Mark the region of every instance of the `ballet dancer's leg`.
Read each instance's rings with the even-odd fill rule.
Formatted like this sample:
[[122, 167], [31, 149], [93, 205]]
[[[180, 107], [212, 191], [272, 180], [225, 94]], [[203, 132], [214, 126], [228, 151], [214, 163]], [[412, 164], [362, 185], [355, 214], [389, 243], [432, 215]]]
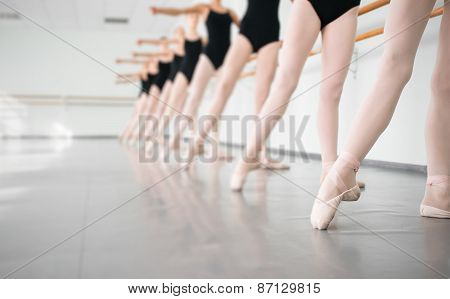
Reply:
[[426, 129], [426, 136], [428, 171], [428, 182], [425, 195], [420, 209], [421, 215], [429, 217], [450, 218], [450, 189], [449, 185], [450, 167], [450, 59], [450, 11], [448, 6], [444, 9], [444, 13], [441, 25], [438, 50], [436, 63], [432, 79], [432, 100], [429, 105], [428, 115]]
[[160, 96], [160, 100], [157, 103], [157, 105], [155, 109], [155, 117], [159, 118], [163, 114], [166, 109], [170, 109], [167, 105], [168, 103], [173, 84], [172, 83], [171, 81], [167, 81], [164, 85], [163, 89]]
[[[156, 106], [157, 108], [157, 103], [160, 97], [160, 90], [157, 86], [153, 85], [150, 89], [149, 94], [145, 100], [144, 105], [142, 105], [142, 109], [136, 119], [134, 124], [132, 140], [134, 141], [138, 140], [139, 136], [145, 135], [144, 134], [144, 132], [140, 132], [138, 131], [142, 128], [139, 127], [140, 117], [143, 116], [153, 116], [155, 112]], [[146, 126], [148, 125], [147, 123]]]
[[130, 140], [132, 141], [137, 138], [137, 134], [135, 132], [139, 125], [139, 122], [140, 116], [146, 115], [147, 113], [148, 108], [149, 104], [148, 94], [143, 94], [139, 100], [139, 101], [136, 106], [137, 110], [132, 119], [129, 125], [128, 130], [126, 134], [125, 140]]
[[154, 115], [157, 109], [161, 94], [161, 90], [155, 85], [153, 85], [150, 89], [149, 96], [148, 94], [145, 110], [143, 113], [146, 115]]
[[189, 83], [185, 75], [179, 72], [175, 78], [168, 102], [168, 104], [171, 108], [168, 107], [164, 112], [163, 116], [161, 118], [160, 125], [158, 129], [158, 134], [159, 138], [163, 138], [166, 129], [168, 125], [174, 116], [178, 115], [182, 112], [187, 94], [187, 90], [189, 85]]
[[[368, 97], [361, 106], [353, 122], [344, 147], [344, 152], [339, 157], [322, 184], [312, 210], [311, 217], [311, 222], [314, 228], [326, 229], [333, 218], [344, 192], [352, 188], [356, 193], [360, 190], [353, 189], [356, 184], [356, 173], [360, 163], [390, 122], [396, 106], [404, 87], [411, 77], [415, 57], [420, 41], [428, 20], [426, 17], [433, 8], [435, 0], [416, 1], [413, 6], [409, 0], [398, 0], [390, 3], [390, 10], [385, 29], [386, 44], [380, 66], [375, 83], [370, 92]], [[344, 195], [353, 197], [357, 195], [348, 193]]]
[[203, 144], [211, 129], [217, 129], [217, 124], [221, 115], [239, 77], [252, 52], [252, 47], [249, 41], [243, 35], [239, 34], [233, 42], [227, 54], [223, 65], [220, 71], [219, 81], [215, 89], [212, 103], [210, 105], [206, 114], [208, 117], [202, 124], [195, 136], [195, 140], [190, 150], [191, 155], [194, 156]]
[[173, 85], [171, 81], [167, 81], [164, 85], [158, 101], [156, 101], [155, 106], [155, 111], [153, 115], [158, 121], [159, 122], [153, 122], [149, 124], [146, 128], [145, 136], [151, 136], [156, 137], [156, 141], [158, 139], [156, 135], [159, 124], [161, 117], [166, 109], [171, 109], [171, 108], [167, 106], [170, 95], [172, 88]]
[[131, 138], [133, 131], [135, 127], [135, 123], [136, 123], [139, 117], [140, 112], [143, 108], [142, 107], [145, 103], [147, 96], [146, 94], [142, 94], [139, 98], [135, 104], [135, 106], [131, 117], [125, 129], [120, 138], [121, 141], [125, 141]]
[[321, 148], [322, 166], [322, 173], [320, 181], [322, 182], [330, 168], [337, 158], [338, 131], [339, 123], [339, 104], [352, 56], [357, 25], [357, 15], [358, 9], [354, 8], [345, 15], [335, 21], [327, 26], [322, 31], [322, 49], [321, 53], [322, 63], [322, 77], [323, 81], [320, 86], [320, 97], [317, 116], [318, 134]]
[[[196, 67], [191, 84], [188, 97], [185, 106], [183, 110], [183, 115], [189, 118], [188, 122], [192, 122], [196, 114], [207, 86], [212, 76], [214, 75], [215, 71], [214, 67], [210, 60], [204, 55], [202, 54]], [[188, 125], [187, 121], [181, 122], [180, 123], [173, 136], [171, 141], [171, 145], [174, 149], [178, 147], [182, 137], [185, 130]]]
[[[278, 52], [280, 48], [280, 42], [276, 42], [269, 44], [259, 50], [256, 63], [255, 88], [255, 115], [259, 115], [260, 112], [269, 94], [277, 66], [278, 60]], [[272, 160], [267, 153], [265, 142], [261, 148], [260, 162], [265, 168], [272, 169], [287, 169], [290, 167], [277, 161]]]
[[275, 76], [275, 80], [271, 88], [270, 93], [259, 114], [260, 123], [251, 130], [244, 155], [245, 155], [238, 164], [232, 176], [231, 183], [231, 188], [236, 191], [241, 190], [248, 172], [255, 167], [258, 161], [258, 155], [263, 144], [269, 135], [272, 129], [275, 124], [274, 120], [279, 120], [283, 115], [285, 111], [290, 97], [296, 88], [302, 70], [308, 56], [320, 31], [320, 21], [309, 1], [305, 0], [295, 0], [291, 9], [286, 36], [280, 54], [280, 64]]

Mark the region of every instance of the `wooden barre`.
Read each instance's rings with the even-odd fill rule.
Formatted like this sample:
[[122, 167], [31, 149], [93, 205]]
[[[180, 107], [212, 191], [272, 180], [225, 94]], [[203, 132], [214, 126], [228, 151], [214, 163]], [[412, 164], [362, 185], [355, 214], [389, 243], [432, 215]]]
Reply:
[[390, 4], [390, 0], [377, 0], [360, 8], [358, 14], [358, 16], [361, 16], [365, 14], [387, 5]]
[[441, 8], [438, 8], [434, 10], [433, 11], [430, 15], [430, 18], [432, 18], [442, 15], [444, 12], [444, 7], [439, 7]]

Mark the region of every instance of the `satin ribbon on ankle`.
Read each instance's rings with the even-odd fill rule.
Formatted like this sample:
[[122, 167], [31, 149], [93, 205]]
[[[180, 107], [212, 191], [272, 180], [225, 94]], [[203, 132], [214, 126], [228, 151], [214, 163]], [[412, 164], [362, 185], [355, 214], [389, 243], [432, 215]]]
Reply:
[[322, 169], [327, 170], [328, 170], [332, 167], [335, 162], [336, 161], [330, 161], [326, 162], [322, 162]]

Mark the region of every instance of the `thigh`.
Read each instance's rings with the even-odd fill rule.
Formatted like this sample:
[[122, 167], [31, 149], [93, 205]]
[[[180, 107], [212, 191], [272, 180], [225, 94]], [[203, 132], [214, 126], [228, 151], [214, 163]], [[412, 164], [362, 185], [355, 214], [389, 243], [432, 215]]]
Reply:
[[281, 42], [274, 42], [269, 44], [268, 44], [259, 50], [256, 63], [256, 76], [255, 74], [256, 82], [256, 89], [264, 88], [269, 89], [274, 77], [275, 71], [277, 67], [278, 61], [278, 53], [280, 48]]
[[166, 104], [168, 100], [172, 89], [173, 83], [171, 81], [167, 81], [165, 84], [161, 93], [161, 99], [159, 99], [163, 102], [160, 104]]
[[434, 74], [434, 78], [440, 82], [444, 81], [448, 82], [450, 75], [450, 7], [450, 2], [444, 9], [444, 13], [442, 18], [440, 30], [437, 56]]
[[385, 54], [390, 55], [394, 54], [398, 57], [405, 59], [409, 59], [411, 63], [413, 63], [418, 47], [427, 23], [428, 17], [434, 6], [436, 0], [423, 0], [419, 1], [401, 0], [397, 0], [390, 3], [389, 12], [385, 27]]
[[179, 109], [179, 110], [182, 109], [186, 95], [187, 90], [188, 86], [188, 81], [184, 74], [180, 73], [178, 73], [175, 79], [170, 97], [170, 105], [171, 105]]
[[342, 84], [346, 77], [351, 60], [354, 47], [357, 24], [358, 7], [352, 9], [333, 22], [326, 26], [322, 31], [322, 50], [321, 54], [322, 64], [322, 79], [333, 82], [337, 81]]
[[180, 94], [185, 92], [189, 84], [187, 79], [185, 75], [183, 73], [179, 72], [178, 73], [175, 78], [172, 89], [172, 93]]
[[207, 84], [207, 83], [210, 79], [215, 73], [215, 69], [208, 57], [207, 57], [203, 54], [201, 54], [197, 65], [195, 69], [191, 83], [191, 87], [195, 88], [195, 86], [202, 86]]
[[320, 31], [320, 20], [315, 13], [311, 3], [307, 0], [295, 0], [289, 18], [286, 34], [280, 53], [280, 70], [282, 70], [290, 73], [294, 79], [298, 80], [298, 78], [310, 51], [315, 42]]
[[236, 82], [241, 72], [248, 60], [252, 52], [252, 47], [250, 43], [247, 38], [240, 34], [235, 38], [235, 39], [230, 47], [229, 51], [228, 51], [223, 65], [219, 70], [221, 78], [227, 77], [228, 78], [234, 78]]

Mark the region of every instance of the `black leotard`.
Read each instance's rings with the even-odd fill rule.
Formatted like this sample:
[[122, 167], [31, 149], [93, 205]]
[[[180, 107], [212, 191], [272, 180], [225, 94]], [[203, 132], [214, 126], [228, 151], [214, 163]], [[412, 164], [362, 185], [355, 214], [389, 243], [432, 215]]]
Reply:
[[202, 45], [201, 38], [197, 40], [191, 41], [185, 40], [185, 55], [181, 63], [180, 70], [179, 70], [186, 78], [188, 82], [188, 84], [191, 80], [200, 55], [202, 51]]
[[151, 87], [153, 83], [156, 76], [156, 75], [151, 73], [147, 73], [147, 76], [145, 80], [141, 79], [141, 88], [140, 95], [144, 94], [148, 95]]
[[280, 26], [278, 15], [278, 11], [280, 0], [248, 0], [248, 6], [244, 17], [241, 22], [240, 33], [248, 39], [252, 46], [254, 52], [257, 52], [266, 45], [279, 40]]
[[148, 87], [149, 91], [151, 87], [154, 83], [155, 85], [155, 80], [156, 78], [158, 73], [148, 73]]
[[207, 45], [204, 49], [203, 53], [207, 56], [214, 66], [216, 70], [222, 65], [229, 47], [230, 45], [230, 39], [232, 18], [229, 12], [223, 13], [214, 12], [214, 11], [210, 9], [206, 22], [209, 40]]
[[321, 30], [326, 26], [334, 21], [347, 12], [351, 9], [360, 5], [361, 0], [337, 0], [339, 1], [333, 0], [334, 1], [328, 0], [309, 0], [313, 7], [321, 22]]
[[141, 78], [140, 81], [140, 89], [139, 96], [141, 96], [143, 94], [148, 94], [148, 92], [146, 92], [146, 86], [148, 81], [147, 79], [145, 80]]
[[170, 74], [170, 70], [171, 62], [166, 63], [160, 62], [159, 63], [159, 71], [154, 81], [154, 83], [161, 91]]
[[167, 79], [173, 82], [175, 78], [175, 77], [179, 70], [181, 65], [182, 59], [183, 61], [184, 56], [175, 55], [173, 60], [171, 64], [169, 78]]

